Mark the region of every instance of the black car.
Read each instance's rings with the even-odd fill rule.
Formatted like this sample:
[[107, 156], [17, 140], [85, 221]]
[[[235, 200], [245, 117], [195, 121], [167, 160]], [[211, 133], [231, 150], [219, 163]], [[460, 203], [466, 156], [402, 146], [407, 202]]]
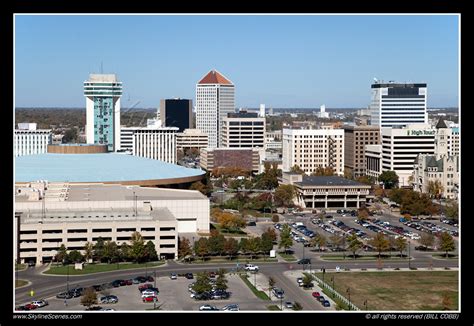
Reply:
[[194, 299], [197, 300], [210, 300], [211, 298], [211, 294], [207, 292], [205, 292], [201, 293], [195, 294]]
[[99, 311], [103, 309], [101, 306], [91, 306], [87, 308], [86, 307], [86, 311]]
[[187, 279], [193, 279], [194, 277], [193, 278], [193, 273], [186, 273], [185, 276]]
[[256, 226], [256, 222], [252, 221], [250, 222], [249, 223], [248, 221], [247, 226]]
[[307, 258], [303, 258], [305, 259], [300, 259], [298, 262], [298, 264], [309, 264], [311, 263], [311, 259]]

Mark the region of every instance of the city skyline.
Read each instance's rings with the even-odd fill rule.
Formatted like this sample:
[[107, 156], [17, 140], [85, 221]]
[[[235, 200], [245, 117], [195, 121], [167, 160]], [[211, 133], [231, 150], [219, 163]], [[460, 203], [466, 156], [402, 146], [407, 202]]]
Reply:
[[428, 107], [457, 107], [459, 88], [459, 15], [453, 15], [210, 15], [145, 15], [120, 16], [114, 15], [16, 15], [15, 20], [15, 107], [84, 107], [82, 85], [90, 73], [107, 73], [115, 73], [123, 85], [122, 107], [126, 109], [140, 100], [140, 107], [158, 107], [160, 99], [177, 97], [195, 99], [195, 85], [210, 69], [216, 69], [232, 80], [236, 88], [236, 107], [258, 107], [260, 103], [277, 108], [316, 108], [323, 103], [329, 108], [364, 108], [370, 104], [370, 86], [374, 79], [401, 82], [425, 82], [428, 87]]

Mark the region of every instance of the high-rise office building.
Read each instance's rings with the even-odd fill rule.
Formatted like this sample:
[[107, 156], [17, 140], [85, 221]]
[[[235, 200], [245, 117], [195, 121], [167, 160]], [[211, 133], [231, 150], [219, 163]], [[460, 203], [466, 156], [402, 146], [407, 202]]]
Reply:
[[320, 167], [322, 168], [331, 167], [336, 175], [344, 175], [344, 129], [283, 129], [283, 146], [282, 151], [283, 169], [284, 173], [290, 171], [293, 166], [297, 165], [308, 174], [314, 172]]
[[115, 151], [119, 149], [120, 139], [120, 98], [122, 94], [122, 82], [119, 82], [115, 74], [90, 74], [89, 79], [84, 82], [84, 95], [86, 98], [86, 138], [88, 144], [106, 144], [109, 151]]
[[230, 113], [235, 112], [235, 88], [232, 82], [217, 71], [212, 70], [202, 78], [196, 85], [196, 127], [208, 135], [209, 139], [209, 148], [215, 148], [221, 145], [221, 128], [223, 119]]
[[160, 118], [164, 127], [179, 127], [179, 132], [183, 132], [186, 129], [192, 128], [192, 120], [193, 116], [192, 111], [192, 100], [186, 99], [162, 99], [160, 102]]
[[229, 113], [227, 117], [223, 119], [221, 137], [222, 135], [222, 142], [221, 140], [222, 147], [239, 148], [248, 148], [259, 147], [263, 148], [265, 144], [265, 117], [258, 117], [258, 113], [254, 112], [241, 111], [237, 113]]
[[427, 83], [397, 83], [390, 81], [389, 83], [377, 82], [371, 85], [372, 91], [371, 106], [371, 124], [383, 127], [403, 127], [412, 124], [428, 123], [427, 104]]

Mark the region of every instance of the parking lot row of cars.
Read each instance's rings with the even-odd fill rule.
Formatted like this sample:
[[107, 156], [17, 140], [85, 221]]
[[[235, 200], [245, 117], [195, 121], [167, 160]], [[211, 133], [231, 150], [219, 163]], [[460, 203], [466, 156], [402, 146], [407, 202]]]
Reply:
[[457, 237], [459, 236], [458, 231], [454, 230], [451, 230], [443, 226], [439, 226], [433, 223], [426, 221], [416, 222], [406, 221], [402, 223], [409, 227], [414, 228], [418, 230], [433, 234], [435, 235], [442, 232], [447, 232], [452, 235], [452, 236]]

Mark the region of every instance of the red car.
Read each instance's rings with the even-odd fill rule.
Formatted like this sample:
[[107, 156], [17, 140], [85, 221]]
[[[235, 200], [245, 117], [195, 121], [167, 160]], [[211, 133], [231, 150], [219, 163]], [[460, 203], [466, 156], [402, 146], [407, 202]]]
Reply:
[[312, 296], [315, 298], [319, 298], [321, 296], [319, 292], [312, 292]]
[[30, 303], [27, 304], [23, 306], [25, 309], [26, 310], [33, 310], [38, 308], [38, 306], [36, 305], [34, 305]]
[[147, 297], [143, 297], [142, 300], [144, 302], [157, 302], [158, 300], [159, 299], [155, 296], [145, 296]]
[[128, 285], [132, 285], [133, 284], [133, 280], [131, 279], [127, 279], [129, 280], [125, 280], [125, 284]]
[[153, 284], [147, 283], [146, 284], [140, 285], [138, 288], [140, 292], [141, 292], [149, 288], [152, 288], [153, 286]]

